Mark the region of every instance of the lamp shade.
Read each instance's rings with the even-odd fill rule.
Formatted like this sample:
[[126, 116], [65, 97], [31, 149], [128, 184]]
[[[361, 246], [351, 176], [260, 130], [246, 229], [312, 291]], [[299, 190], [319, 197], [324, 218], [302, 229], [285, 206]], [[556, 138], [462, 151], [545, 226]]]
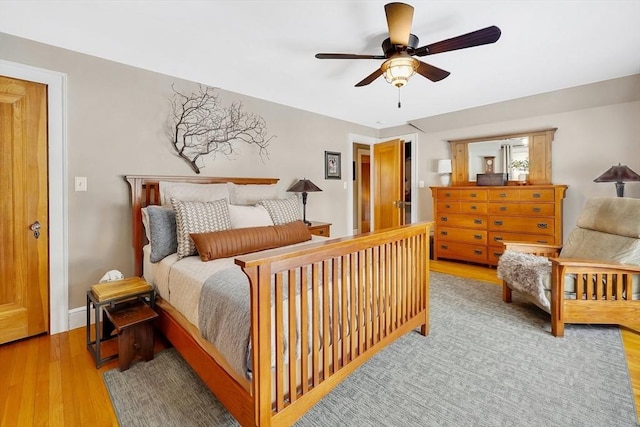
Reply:
[[451, 173], [452, 171], [452, 164], [451, 159], [440, 159], [442, 160], [438, 160], [437, 171], [437, 173], [443, 174], [446, 173]]
[[594, 180], [594, 182], [619, 182], [640, 181], [640, 176], [632, 170], [627, 166], [619, 163], [617, 166], [613, 166], [606, 171]]
[[632, 181], [640, 181], [640, 176], [627, 166], [619, 163], [617, 166], [613, 166], [595, 179], [594, 182], [614, 182], [616, 187], [617, 197], [623, 197], [624, 193], [624, 183]]
[[298, 181], [292, 185], [287, 189], [287, 192], [317, 192], [322, 190], [309, 180], [305, 178]]

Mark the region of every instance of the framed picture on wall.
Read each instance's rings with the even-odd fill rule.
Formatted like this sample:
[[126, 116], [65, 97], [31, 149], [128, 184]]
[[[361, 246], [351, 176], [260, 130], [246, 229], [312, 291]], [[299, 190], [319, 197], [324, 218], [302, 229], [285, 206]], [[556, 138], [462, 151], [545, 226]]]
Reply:
[[341, 179], [341, 153], [337, 152], [333, 152], [325, 151], [325, 179]]

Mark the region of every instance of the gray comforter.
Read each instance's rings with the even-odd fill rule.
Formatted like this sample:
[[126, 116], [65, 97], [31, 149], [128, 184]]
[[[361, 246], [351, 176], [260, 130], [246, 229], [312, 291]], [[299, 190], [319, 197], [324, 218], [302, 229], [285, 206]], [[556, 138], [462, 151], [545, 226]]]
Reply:
[[[250, 292], [249, 281], [247, 277], [237, 265], [215, 273], [205, 281], [200, 295], [198, 317], [199, 327], [201, 335], [215, 346], [234, 370], [243, 376], [250, 377], [251, 362], [250, 321]], [[300, 286], [296, 285], [296, 337], [300, 337]], [[274, 339], [275, 331], [274, 312], [272, 303], [272, 321], [271, 358], [273, 366], [275, 352]], [[288, 352], [289, 325], [286, 318], [283, 322], [284, 336], [284, 354]], [[311, 336], [311, 329], [312, 311], [310, 309], [307, 314], [309, 328], [307, 336]], [[288, 301], [288, 285], [285, 277], [283, 296], [284, 300]], [[296, 343], [296, 355], [300, 356], [300, 344]], [[319, 297], [322, 302], [322, 283], [319, 285]], [[309, 308], [311, 306], [311, 292], [307, 292]], [[319, 342], [322, 343], [322, 329], [320, 328]], [[320, 310], [320, 325], [322, 325], [322, 310]], [[311, 280], [307, 281], [311, 287]], [[298, 276], [295, 281], [299, 283]]]
[[250, 308], [250, 295], [249, 282], [247, 277], [237, 265], [233, 267], [216, 272], [205, 281], [200, 296], [198, 317], [200, 333], [206, 339], [214, 344], [234, 370], [244, 376], [248, 371], [247, 355], [249, 354]]

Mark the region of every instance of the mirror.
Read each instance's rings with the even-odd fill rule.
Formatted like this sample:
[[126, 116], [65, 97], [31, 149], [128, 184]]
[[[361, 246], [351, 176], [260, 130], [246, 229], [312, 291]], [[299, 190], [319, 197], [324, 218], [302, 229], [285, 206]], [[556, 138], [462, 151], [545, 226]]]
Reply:
[[491, 173], [508, 173], [508, 184], [551, 184], [551, 145], [556, 129], [544, 130], [514, 134], [500, 135], [460, 140], [451, 140], [452, 162], [452, 185], [476, 185], [476, 174]]

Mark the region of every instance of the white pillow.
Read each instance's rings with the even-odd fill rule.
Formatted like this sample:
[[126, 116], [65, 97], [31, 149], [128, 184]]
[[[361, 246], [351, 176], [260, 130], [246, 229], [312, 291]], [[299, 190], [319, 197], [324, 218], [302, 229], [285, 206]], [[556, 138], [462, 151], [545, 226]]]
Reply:
[[184, 201], [199, 201], [203, 202], [220, 200], [229, 198], [229, 192], [227, 183], [215, 184], [208, 184], [188, 183], [159, 181], [160, 203], [163, 207], [172, 207], [171, 198]]
[[274, 199], [278, 198], [277, 184], [248, 184], [244, 185], [240, 184], [228, 183], [229, 195], [229, 203], [232, 205], [256, 205], [261, 200]]
[[177, 247], [177, 254], [179, 259], [188, 256], [196, 254], [196, 246], [189, 233], [203, 233], [217, 231], [221, 231], [230, 229], [230, 224], [228, 204], [226, 199], [219, 200], [211, 202], [191, 201], [182, 201], [172, 198], [171, 202], [175, 211], [176, 221]]
[[280, 225], [299, 220], [302, 220], [302, 217], [299, 206], [299, 202], [297, 198], [288, 198], [290, 199], [267, 200], [262, 200], [258, 203], [263, 206], [268, 212], [275, 225]]
[[251, 206], [229, 205], [229, 212], [231, 227], [232, 229], [263, 226], [273, 226], [274, 224], [269, 214], [264, 207], [260, 205], [256, 206]]

